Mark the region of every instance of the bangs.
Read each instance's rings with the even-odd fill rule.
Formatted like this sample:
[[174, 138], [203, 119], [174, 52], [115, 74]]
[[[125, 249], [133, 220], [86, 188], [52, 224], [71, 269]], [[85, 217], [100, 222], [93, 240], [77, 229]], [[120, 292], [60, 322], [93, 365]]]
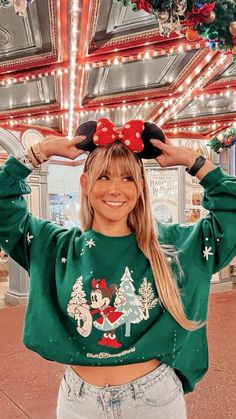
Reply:
[[108, 146], [103, 147], [99, 147], [91, 153], [87, 159], [84, 170], [84, 173], [88, 171], [91, 177], [91, 181], [93, 178], [93, 183], [102, 175], [109, 172], [111, 169], [116, 173], [120, 173], [131, 176], [134, 180], [137, 185], [143, 177], [142, 163], [126, 146], [119, 142], [116, 142]]

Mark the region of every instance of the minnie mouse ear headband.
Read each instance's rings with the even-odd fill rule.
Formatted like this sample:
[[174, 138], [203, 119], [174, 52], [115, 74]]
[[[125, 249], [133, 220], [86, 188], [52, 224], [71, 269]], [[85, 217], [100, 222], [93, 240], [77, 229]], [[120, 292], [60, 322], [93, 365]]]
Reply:
[[119, 131], [110, 120], [105, 118], [101, 118], [96, 121], [88, 121], [80, 125], [75, 131], [74, 136], [82, 135], [87, 137], [84, 141], [76, 144], [76, 147], [85, 151], [92, 152], [96, 147], [105, 146], [114, 142], [119, 141], [123, 143], [140, 158], [147, 159], [152, 159], [161, 155], [162, 151], [153, 145], [150, 141], [152, 139], [157, 139], [165, 142], [165, 136], [162, 130], [155, 123], [145, 122], [141, 120], [131, 120], [125, 123], [125, 125]]

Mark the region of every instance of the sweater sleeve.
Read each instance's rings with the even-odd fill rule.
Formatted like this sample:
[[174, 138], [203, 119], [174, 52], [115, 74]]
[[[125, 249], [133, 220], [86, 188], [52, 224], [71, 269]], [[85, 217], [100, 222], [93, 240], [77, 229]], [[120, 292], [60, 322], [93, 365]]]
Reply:
[[34, 217], [28, 210], [27, 203], [24, 196], [30, 193], [31, 189], [25, 180], [32, 171], [22, 164], [13, 156], [9, 156], [6, 162], [0, 168], [0, 246], [18, 263], [29, 272], [30, 266], [30, 252], [32, 239], [35, 239], [42, 229], [47, 230], [46, 232], [48, 237], [56, 232], [63, 230], [51, 222]]
[[193, 224], [173, 224], [168, 227], [168, 236], [172, 238], [171, 241], [174, 246], [183, 253], [184, 263], [189, 256], [189, 262], [198, 264], [200, 269], [206, 269], [210, 275], [217, 272], [229, 263], [236, 254], [236, 235], [235, 231], [236, 223], [236, 177], [225, 174], [220, 167], [217, 167], [203, 178], [200, 183], [204, 190], [201, 205], [209, 211], [207, 215]]

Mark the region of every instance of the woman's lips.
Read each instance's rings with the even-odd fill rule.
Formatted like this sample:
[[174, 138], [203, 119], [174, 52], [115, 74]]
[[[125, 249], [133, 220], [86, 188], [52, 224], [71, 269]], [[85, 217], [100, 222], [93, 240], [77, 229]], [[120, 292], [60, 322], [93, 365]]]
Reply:
[[109, 206], [114, 208], [114, 207], [118, 208], [116, 207], [120, 207], [125, 204], [125, 201], [104, 201], [105, 204]]

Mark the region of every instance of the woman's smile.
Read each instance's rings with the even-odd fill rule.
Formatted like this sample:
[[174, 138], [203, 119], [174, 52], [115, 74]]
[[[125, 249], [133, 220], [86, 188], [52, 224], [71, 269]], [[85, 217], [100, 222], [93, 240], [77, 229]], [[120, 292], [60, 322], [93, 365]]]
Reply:
[[105, 200], [104, 203], [109, 206], [111, 207], [118, 208], [119, 208], [125, 204], [125, 201], [111, 201]]

